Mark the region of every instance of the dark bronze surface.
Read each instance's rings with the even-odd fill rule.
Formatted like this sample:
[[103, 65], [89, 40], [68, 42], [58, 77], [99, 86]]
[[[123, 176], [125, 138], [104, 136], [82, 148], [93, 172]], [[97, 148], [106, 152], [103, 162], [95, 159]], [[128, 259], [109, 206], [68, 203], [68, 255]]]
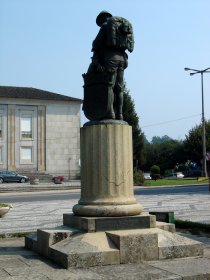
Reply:
[[96, 17], [96, 22], [100, 29], [92, 44], [92, 49], [93, 55], [91, 63], [86, 74], [83, 74], [84, 82], [84, 95], [83, 110], [86, 117], [91, 121], [98, 121], [108, 119], [119, 120], [123, 120], [122, 110], [123, 100], [123, 94], [122, 90], [124, 85], [124, 69], [127, 68], [128, 62], [128, 57], [126, 50], [132, 53], [134, 46], [133, 29], [129, 21], [124, 18], [113, 16], [108, 11], [103, 11]]

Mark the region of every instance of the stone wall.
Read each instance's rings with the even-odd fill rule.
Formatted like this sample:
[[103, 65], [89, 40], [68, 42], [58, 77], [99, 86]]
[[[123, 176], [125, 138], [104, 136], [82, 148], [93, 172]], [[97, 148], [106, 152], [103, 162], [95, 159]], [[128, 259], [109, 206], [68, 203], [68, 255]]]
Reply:
[[52, 103], [47, 106], [46, 115], [46, 169], [49, 173], [53, 173], [55, 175], [65, 175], [68, 179], [69, 177], [74, 178], [79, 176], [80, 170], [79, 164], [80, 154], [79, 132], [80, 128], [80, 105], [69, 106], [68, 103], [59, 104], [58, 105], [56, 101], [54, 104]]
[[[80, 154], [79, 132], [80, 126], [80, 102], [68, 101], [40, 100], [36, 100], [5, 98], [0, 98], [0, 108], [4, 109], [2, 112], [3, 119], [2, 123], [4, 131], [2, 131], [3, 138], [0, 139], [0, 143], [3, 157], [0, 163], [0, 169], [17, 170], [35, 170], [52, 174], [53, 175], [64, 175], [68, 179], [78, 178], [80, 175], [80, 168], [79, 164]], [[34, 122], [34, 136], [31, 142], [32, 142], [34, 154], [32, 164], [21, 164], [19, 157], [21, 141], [19, 136], [20, 124], [20, 110], [24, 110], [25, 107], [25, 110], [32, 109], [36, 112]], [[3, 125], [8, 123], [8, 129]], [[7, 130], [7, 133], [3, 132]]]

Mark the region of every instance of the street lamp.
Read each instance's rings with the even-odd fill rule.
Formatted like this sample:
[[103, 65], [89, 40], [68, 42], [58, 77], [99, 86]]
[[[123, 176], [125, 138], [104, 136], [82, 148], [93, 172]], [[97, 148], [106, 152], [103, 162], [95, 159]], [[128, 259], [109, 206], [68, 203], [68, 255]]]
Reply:
[[188, 68], [184, 68], [185, 71], [193, 71], [190, 74], [191, 76], [197, 74], [201, 74], [201, 82], [202, 100], [202, 143], [203, 149], [202, 156], [203, 166], [202, 175], [206, 177], [207, 177], [207, 173], [206, 156], [206, 140], [205, 125], [204, 108], [204, 98], [203, 81], [203, 73], [210, 73], [210, 71], [208, 71], [210, 68], [210, 67], [203, 70], [200, 70]]
[[70, 182], [71, 179], [71, 158], [70, 156], [68, 160], [69, 166], [69, 173], [68, 178]]

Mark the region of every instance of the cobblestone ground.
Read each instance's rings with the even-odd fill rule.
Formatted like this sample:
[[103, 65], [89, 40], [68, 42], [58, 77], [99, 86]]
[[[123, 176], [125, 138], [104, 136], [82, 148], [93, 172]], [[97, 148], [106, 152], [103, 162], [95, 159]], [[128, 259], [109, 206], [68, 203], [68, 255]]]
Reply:
[[173, 211], [176, 219], [185, 220], [196, 222], [210, 224], [210, 193], [206, 193], [198, 194], [200, 193], [192, 194], [193, 193], [176, 195], [175, 194], [171, 195], [160, 195], [138, 196], [137, 201], [143, 205], [146, 211]]
[[[72, 190], [70, 191], [78, 194], [78, 198], [73, 199], [45, 201], [13, 203], [13, 208], [4, 217], [0, 219], [0, 233], [27, 232], [36, 231], [37, 228], [45, 228], [54, 227], [62, 224], [63, 213], [71, 213], [73, 205], [77, 203], [80, 196], [80, 190]], [[205, 192], [201, 193], [188, 193], [176, 195], [177, 194], [167, 195], [137, 195], [136, 200], [144, 206], [145, 212], [152, 211], [174, 211], [175, 217], [177, 219], [186, 220], [210, 224], [210, 192]], [[67, 194], [68, 191], [61, 191]]]

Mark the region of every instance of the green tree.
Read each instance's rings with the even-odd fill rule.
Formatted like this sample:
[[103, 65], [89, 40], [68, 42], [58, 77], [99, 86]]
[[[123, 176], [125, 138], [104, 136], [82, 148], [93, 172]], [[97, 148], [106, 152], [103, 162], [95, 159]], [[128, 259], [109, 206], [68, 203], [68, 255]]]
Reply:
[[135, 110], [135, 107], [134, 102], [131, 97], [129, 91], [125, 85], [124, 89], [123, 106], [123, 115], [124, 121], [128, 122], [128, 124], [132, 126], [133, 146], [133, 159], [134, 167], [142, 168], [143, 165], [145, 160], [144, 151], [144, 139], [145, 139], [144, 135], [139, 126], [139, 118]]
[[[160, 166], [161, 172], [163, 175], [165, 170], [173, 169], [178, 165], [186, 174], [186, 162], [190, 161], [193, 163], [197, 163], [197, 169], [199, 170], [201, 166], [202, 156], [202, 124], [200, 124], [191, 129], [184, 139], [184, 141], [180, 141], [172, 139], [166, 135], [162, 137], [154, 136], [151, 142], [145, 144], [145, 154], [146, 160], [144, 170], [149, 170], [152, 165], [156, 165]], [[207, 152], [210, 152], [210, 119], [206, 123], [206, 148]]]
[[[196, 126], [190, 130], [184, 141], [184, 149], [185, 155], [187, 159], [197, 163], [197, 164], [201, 165], [202, 155], [202, 124]], [[209, 120], [205, 122], [206, 132], [206, 148], [207, 152], [210, 152], [210, 120]]]
[[157, 136], [153, 136], [151, 142], [153, 144], [159, 144], [170, 141], [171, 140], [173, 139], [169, 137], [170, 136], [165, 135], [161, 137]]
[[161, 173], [164, 174], [165, 170], [173, 169], [176, 165], [178, 163], [184, 162], [186, 161], [183, 153], [183, 145], [182, 141], [174, 140], [169, 137], [164, 137], [165, 141], [160, 141], [153, 137], [155, 143], [151, 142], [151, 143], [145, 145], [145, 149], [146, 161], [144, 169], [149, 170], [152, 165], [157, 165], [161, 168]]

